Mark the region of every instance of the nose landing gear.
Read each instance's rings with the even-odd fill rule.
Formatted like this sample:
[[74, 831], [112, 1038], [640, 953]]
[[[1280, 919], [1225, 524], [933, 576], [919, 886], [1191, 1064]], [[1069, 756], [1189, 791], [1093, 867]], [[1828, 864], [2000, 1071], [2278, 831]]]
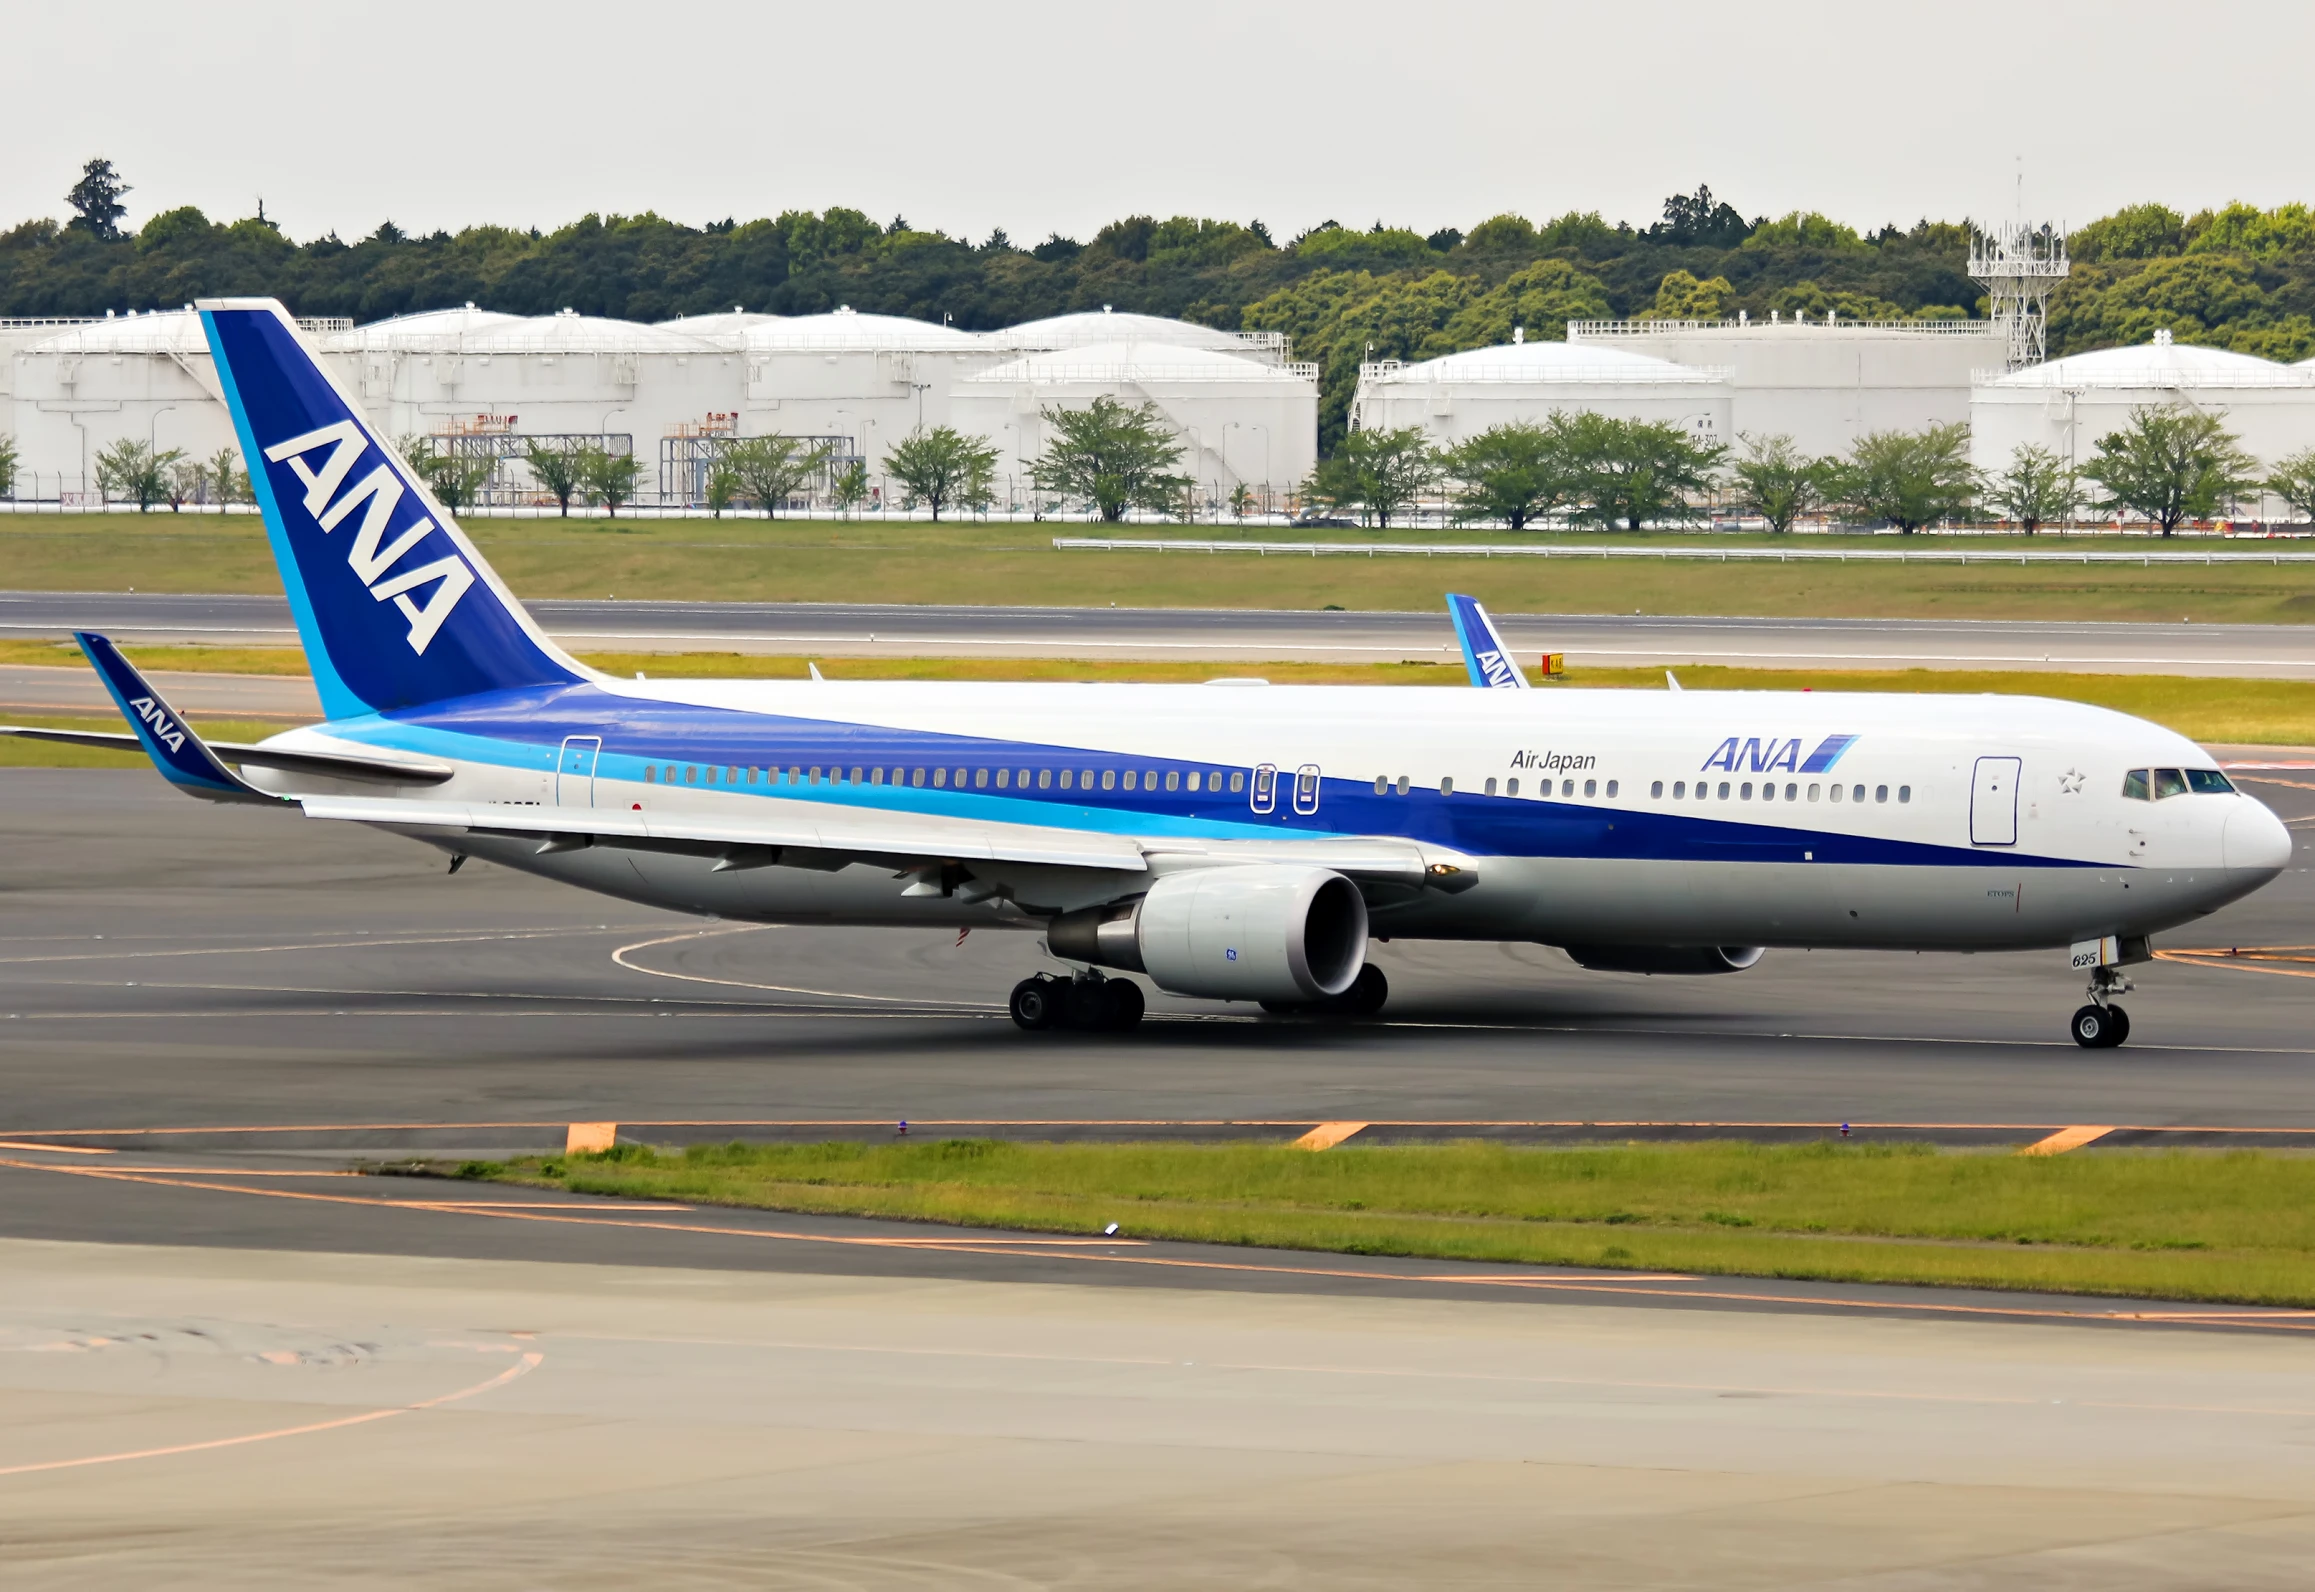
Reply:
[[2128, 1040], [2130, 1021], [2125, 1010], [2111, 1001], [2113, 996], [2128, 992], [2135, 986], [2116, 967], [2102, 966], [2093, 970], [2088, 989], [2090, 1001], [2072, 1016], [2070, 1030], [2076, 1043], [2085, 1048], [2116, 1048]]
[[1056, 1029], [1103, 1032], [1128, 1032], [1143, 1019], [1145, 1003], [1139, 985], [1129, 978], [1108, 978], [1089, 968], [1073, 979], [1043, 973], [1024, 980], [1011, 990], [1009, 1012], [1016, 1025], [1025, 1031], [1038, 1032]]

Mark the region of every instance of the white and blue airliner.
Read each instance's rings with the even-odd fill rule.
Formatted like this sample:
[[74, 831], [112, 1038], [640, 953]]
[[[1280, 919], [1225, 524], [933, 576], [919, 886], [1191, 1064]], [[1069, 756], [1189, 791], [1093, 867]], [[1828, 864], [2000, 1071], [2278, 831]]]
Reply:
[[[1530, 689], [1477, 604], [1454, 605], [1474, 685], [1513, 689], [1283, 687], [1234, 680], [1192, 685], [617, 680], [575, 661], [547, 638], [272, 300], [215, 300], [198, 309], [327, 720], [250, 745], [206, 745], [101, 635], [80, 640], [165, 779], [190, 794], [389, 830], [441, 848], [656, 907], [767, 923], [1025, 930], [1076, 973], [1025, 978], [1010, 994], [1021, 1027], [1131, 1027], [1143, 1010], [1135, 972], [1177, 995], [1309, 1012], [1374, 1013], [1388, 992], [1367, 951], [1375, 938], [1542, 942], [1592, 969], [1656, 974], [1737, 972], [1780, 946], [1937, 951], [2060, 950], [2091, 982], [2071, 1032], [2086, 1047], [2121, 1043], [2129, 1022], [2114, 1000], [2155, 934], [2212, 912], [2275, 878], [2292, 851], [2286, 828], [2181, 735], [2109, 710], [2044, 699], [1996, 696]], [[131, 737], [17, 729], [56, 740], [125, 745]]]

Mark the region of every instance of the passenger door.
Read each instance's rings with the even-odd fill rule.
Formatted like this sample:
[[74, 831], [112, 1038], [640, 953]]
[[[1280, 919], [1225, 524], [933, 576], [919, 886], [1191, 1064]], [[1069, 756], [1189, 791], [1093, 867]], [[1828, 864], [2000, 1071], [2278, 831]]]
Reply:
[[1296, 770], [1293, 794], [1293, 806], [1296, 814], [1306, 816], [1315, 814], [1319, 806], [1321, 779], [1319, 765], [1305, 763]]
[[600, 737], [574, 736], [564, 739], [559, 750], [554, 785], [554, 801], [557, 806], [592, 807], [594, 778], [602, 743]]
[[1980, 757], [1975, 762], [1970, 809], [1971, 843], [1980, 846], [2011, 846], [2017, 843], [2018, 790], [2023, 761], [2016, 757]]
[[1265, 763], [1254, 768], [1249, 800], [1252, 813], [1268, 815], [1275, 812], [1278, 770], [1275, 765]]

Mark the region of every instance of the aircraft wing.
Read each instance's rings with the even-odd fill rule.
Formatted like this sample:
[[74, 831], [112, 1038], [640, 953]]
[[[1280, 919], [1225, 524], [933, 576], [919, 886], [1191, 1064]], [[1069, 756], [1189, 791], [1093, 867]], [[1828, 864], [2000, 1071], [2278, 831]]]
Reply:
[[779, 865], [833, 869], [855, 859], [899, 866], [935, 861], [988, 861], [1093, 869], [1125, 874], [1145, 873], [1176, 859], [1197, 859], [1217, 864], [1296, 863], [1331, 869], [1366, 884], [1458, 891], [1476, 882], [1476, 874], [1464, 856], [1393, 839], [1319, 838], [1308, 840], [1146, 839], [1044, 826], [946, 821], [913, 814], [838, 808], [808, 819], [707, 816], [584, 808], [569, 809], [387, 797], [307, 796], [298, 799], [307, 817], [415, 830], [495, 835], [537, 841], [539, 853], [601, 847], [715, 856], [721, 869]]
[[837, 859], [996, 861], [1141, 872], [1148, 866], [1141, 847], [1128, 837], [1039, 826], [945, 821], [916, 815], [847, 808], [811, 818], [744, 818], [607, 809], [562, 809], [488, 803], [456, 803], [389, 797], [310, 796], [299, 799], [306, 816], [411, 829], [430, 829], [539, 839], [541, 852], [600, 846], [718, 856], [727, 868], [785, 862], [799, 866], [824, 866]]

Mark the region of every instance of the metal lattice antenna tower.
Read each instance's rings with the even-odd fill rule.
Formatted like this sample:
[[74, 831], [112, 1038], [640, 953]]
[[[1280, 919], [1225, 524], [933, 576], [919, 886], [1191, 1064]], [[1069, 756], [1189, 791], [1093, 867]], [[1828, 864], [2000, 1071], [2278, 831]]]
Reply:
[[2054, 285], [2070, 273], [2064, 233], [2052, 224], [2029, 226], [2022, 219], [1985, 228], [1973, 224], [1969, 275], [1988, 289], [1993, 320], [2007, 335], [2007, 369], [2014, 371], [2043, 362], [2047, 356], [2047, 305]]

